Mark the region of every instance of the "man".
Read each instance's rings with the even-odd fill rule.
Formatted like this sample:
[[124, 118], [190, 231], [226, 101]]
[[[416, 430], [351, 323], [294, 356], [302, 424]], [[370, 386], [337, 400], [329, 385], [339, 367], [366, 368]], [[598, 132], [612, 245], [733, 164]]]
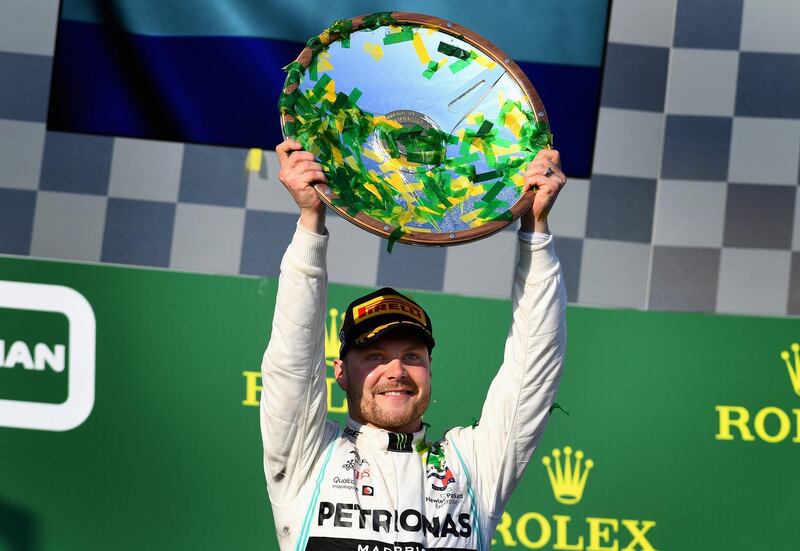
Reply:
[[262, 365], [261, 427], [264, 445], [264, 468], [281, 550], [418, 551], [436, 549], [488, 549], [495, 526], [544, 429], [560, 377], [566, 341], [564, 315], [566, 300], [560, 268], [547, 227], [547, 215], [566, 179], [560, 169], [557, 151], [542, 150], [525, 172], [525, 187], [538, 189], [532, 208], [521, 217], [519, 256], [514, 279], [513, 324], [507, 340], [503, 364], [492, 382], [477, 426], [450, 429], [439, 443], [426, 440], [422, 417], [429, 403], [431, 386], [430, 355], [435, 343], [429, 318], [419, 305], [388, 287], [354, 301], [347, 311], [342, 330], [340, 357], [334, 365], [337, 382], [347, 393], [349, 417], [345, 428], [326, 418], [326, 389], [324, 353], [324, 325], [326, 310], [326, 253], [325, 208], [312, 186], [327, 181], [320, 165], [297, 142], [285, 141], [276, 148], [281, 166], [279, 177], [301, 210], [297, 230], [283, 258], [271, 338]]

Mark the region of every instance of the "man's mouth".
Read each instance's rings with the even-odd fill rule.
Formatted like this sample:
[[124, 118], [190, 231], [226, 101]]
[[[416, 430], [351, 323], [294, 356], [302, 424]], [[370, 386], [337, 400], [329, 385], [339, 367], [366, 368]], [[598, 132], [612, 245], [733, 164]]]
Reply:
[[378, 395], [387, 396], [411, 396], [415, 393], [413, 391], [406, 389], [398, 389], [394, 390], [383, 391], [379, 392]]

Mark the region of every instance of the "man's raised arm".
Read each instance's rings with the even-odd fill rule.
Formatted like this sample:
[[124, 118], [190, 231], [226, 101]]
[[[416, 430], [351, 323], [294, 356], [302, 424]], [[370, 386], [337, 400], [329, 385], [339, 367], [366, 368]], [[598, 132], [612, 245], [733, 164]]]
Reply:
[[518, 261], [514, 274], [512, 299], [513, 323], [506, 341], [503, 364], [491, 384], [481, 415], [479, 425], [463, 434], [472, 448], [469, 452], [474, 477], [478, 479], [482, 504], [492, 516], [500, 516], [544, 430], [560, 379], [566, 344], [565, 310], [566, 296], [559, 262], [556, 256], [546, 218], [566, 180], [560, 168], [559, 153], [553, 150], [543, 150], [529, 166], [525, 175], [526, 187], [537, 189], [532, 209], [521, 218]]
[[326, 181], [321, 168], [310, 152], [302, 151], [299, 143], [287, 140], [276, 148], [281, 167], [279, 178], [292, 195], [300, 210], [300, 218], [293, 238], [283, 257], [271, 335], [262, 363], [261, 427], [264, 450], [264, 468], [271, 500], [276, 503], [287, 502], [294, 497], [311, 470], [321, 447], [325, 431], [326, 399], [324, 349], [324, 329], [327, 279], [326, 264], [327, 237], [325, 230], [325, 208], [313, 188], [313, 184]]

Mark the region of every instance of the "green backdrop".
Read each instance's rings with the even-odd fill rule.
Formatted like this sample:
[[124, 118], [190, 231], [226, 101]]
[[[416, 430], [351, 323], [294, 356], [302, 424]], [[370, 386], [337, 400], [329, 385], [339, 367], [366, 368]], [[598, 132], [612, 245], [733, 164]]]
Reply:
[[[81, 426], [64, 432], [10, 428], [0, 412], [0, 550], [175, 549], [273, 549], [277, 548], [262, 470], [257, 401], [260, 359], [268, 339], [277, 281], [0, 257], [0, 280], [64, 285], [84, 294], [96, 314], [96, 385], [93, 412]], [[800, 368], [791, 354], [787, 363], [780, 354], [800, 339], [800, 320], [631, 311], [569, 307], [568, 314], [569, 345], [564, 377], [557, 400], [566, 412], [557, 410], [495, 536], [496, 548], [713, 550], [793, 549], [800, 487], [800, 388], [795, 388], [789, 373]], [[499, 362], [510, 316], [510, 302], [428, 293], [413, 293], [431, 314], [437, 336], [429, 435], [438, 438], [448, 426], [473, 423]], [[62, 315], [5, 308], [0, 294], [0, 339], [3, 343], [0, 372], [0, 404], [22, 400], [60, 403], [68, 390], [69, 361], [63, 371], [30, 369], [5, 357], [14, 343], [69, 346], [69, 329]], [[553, 484], [541, 459], [564, 465], [566, 446], [585, 455], [577, 475]], [[331, 284], [329, 306], [340, 310], [366, 289]], [[342, 419], [343, 393], [334, 388], [330, 396], [331, 416]]]

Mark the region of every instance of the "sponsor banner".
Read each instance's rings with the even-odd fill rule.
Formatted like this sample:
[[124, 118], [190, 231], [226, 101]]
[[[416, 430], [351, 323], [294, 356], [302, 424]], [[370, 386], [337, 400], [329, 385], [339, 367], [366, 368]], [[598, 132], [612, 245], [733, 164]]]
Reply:
[[95, 377], [95, 320], [92, 308], [83, 295], [73, 289], [59, 285], [6, 281], [0, 281], [0, 426], [58, 431], [70, 430], [83, 423], [93, 409]]
[[[209, 276], [166, 271], [0, 257], [0, 493], [0, 544], [43, 550], [173, 548], [177, 549], [276, 548], [276, 538], [264, 482], [258, 411], [262, 383], [258, 368], [269, 334], [277, 280], [264, 278]], [[566, 368], [549, 427], [493, 535], [492, 549], [658, 550], [677, 549], [787, 549], [794, 538], [800, 481], [795, 473], [800, 455], [800, 344], [800, 320], [630, 311], [569, 307], [569, 343]], [[426, 419], [432, 439], [449, 427], [478, 421], [483, 397], [499, 364], [511, 312], [511, 302], [413, 292], [435, 322], [437, 345], [433, 360], [433, 399]], [[369, 515], [320, 502], [313, 511], [324, 523], [387, 522], [428, 530], [467, 530], [461, 519], [371, 508]], [[329, 365], [336, 356], [343, 308], [368, 289], [331, 285], [325, 345]], [[353, 455], [348, 475], [337, 482], [371, 501], [377, 474], [363, 458]], [[431, 484], [442, 503], [463, 498], [447, 464], [433, 462], [421, 484]], [[329, 417], [343, 422], [348, 407], [328, 365]], [[309, 541], [318, 548], [362, 549], [354, 542]], [[405, 549], [408, 543], [361, 542], [368, 550]]]

